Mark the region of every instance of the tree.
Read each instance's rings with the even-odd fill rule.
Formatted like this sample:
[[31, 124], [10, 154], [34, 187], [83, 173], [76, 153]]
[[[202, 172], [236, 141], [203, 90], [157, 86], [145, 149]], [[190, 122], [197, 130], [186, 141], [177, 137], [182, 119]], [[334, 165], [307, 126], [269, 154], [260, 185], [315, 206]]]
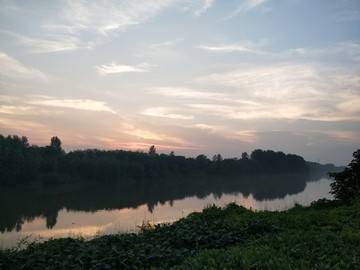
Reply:
[[51, 139], [50, 146], [53, 150], [59, 151], [63, 150], [61, 148], [61, 141], [57, 136], [53, 136]]
[[331, 185], [331, 189], [330, 193], [334, 195], [335, 198], [345, 202], [349, 202], [355, 199], [360, 199], [360, 149], [359, 149], [353, 153], [353, 160], [349, 164], [342, 172], [334, 173], [329, 173], [330, 177], [334, 178], [334, 182]]
[[221, 155], [220, 154], [216, 154], [215, 156], [214, 154], [212, 161], [215, 162], [219, 163], [222, 162], [223, 159]]
[[45, 157], [46, 157], [42, 165], [42, 171], [48, 173], [54, 173], [58, 172], [65, 158], [65, 153], [63, 149], [61, 147], [61, 141], [57, 136], [53, 136], [50, 141], [50, 145], [45, 147]]
[[243, 152], [241, 156], [241, 159], [246, 160], [250, 159], [249, 158], [249, 156], [247, 152]]
[[155, 156], [156, 154], [156, 147], [153, 145], [152, 145], [149, 150], [148, 153], [149, 156]]
[[197, 169], [204, 170], [205, 170], [209, 167], [210, 161], [207, 157], [206, 155], [202, 154], [200, 155], [199, 155], [195, 158], [196, 162]]

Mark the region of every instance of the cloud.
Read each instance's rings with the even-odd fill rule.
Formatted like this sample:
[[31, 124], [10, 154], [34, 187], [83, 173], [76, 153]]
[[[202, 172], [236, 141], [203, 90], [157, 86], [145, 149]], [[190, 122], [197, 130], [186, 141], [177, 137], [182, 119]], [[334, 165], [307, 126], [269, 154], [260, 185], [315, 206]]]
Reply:
[[269, 0], [245, 0], [238, 8], [235, 12], [242, 12], [242, 11], [246, 12], [257, 8], [262, 5]]
[[126, 121], [123, 123], [121, 128], [123, 132], [135, 138], [138, 143], [146, 143], [146, 145], [152, 144], [156, 143], [156, 147], [160, 145], [158, 144], [173, 145], [173, 147], [186, 148], [192, 148], [195, 146], [180, 135], [176, 135], [173, 130], [166, 127], [155, 126], [146, 122], [142, 122], [138, 120], [134, 121]]
[[115, 1], [105, 0], [100, 2], [94, 1], [89, 3], [88, 1], [71, 1], [69, 0], [63, 13], [70, 25], [79, 25], [105, 35], [114, 31], [123, 31], [132, 26], [144, 23], [152, 19], [166, 8], [175, 7], [179, 7], [183, 10], [195, 10], [194, 14], [198, 16], [207, 11], [212, 6], [215, 1], [213, 0], [198, 0], [194, 1], [184, 0], [147, 0], [149, 1], [135, 0]]
[[276, 56], [280, 58], [289, 58], [293, 57], [298, 58], [300, 57], [305, 58], [310, 58], [312, 59], [316, 57], [318, 58], [322, 57], [326, 57], [328, 59], [331, 57], [337, 57], [342, 56], [344, 60], [345, 58], [353, 62], [360, 62], [360, 43], [355, 41], [348, 41], [346, 42], [339, 42], [328, 45], [321, 48], [310, 48], [302, 47], [293, 49], [289, 49], [285, 51], [276, 54], [272, 54], [272, 56]]
[[5, 135], [5, 129], [7, 134], [19, 134], [20, 136], [19, 132], [27, 134], [30, 132], [33, 132], [39, 130], [43, 131], [46, 129], [46, 125], [36, 122], [38, 121], [26, 119], [23, 120], [18, 118], [14, 119], [13, 117], [5, 118], [7, 117], [1, 117], [0, 120], [0, 126], [4, 128], [0, 128], [0, 132]]
[[155, 88], [155, 87], [148, 90], [152, 93], [164, 96], [177, 98], [188, 99], [197, 99], [218, 100], [223, 100], [227, 98], [228, 98], [227, 94], [221, 93], [211, 92], [203, 90], [203, 91], [195, 89], [193, 89], [182, 87], [159, 87]]
[[297, 61], [302, 58], [305, 59], [309, 59], [313, 60], [315, 58], [319, 60], [322, 58], [327, 59], [333, 59], [338, 60], [340, 56], [341, 58], [353, 62], [360, 62], [360, 43], [357, 41], [335, 42], [322, 47], [305, 47], [291, 48], [284, 51], [276, 52], [272, 52], [264, 49], [269, 43], [267, 39], [261, 39], [258, 41], [245, 40], [237, 43], [214, 45], [201, 45], [196, 47], [198, 48], [212, 52], [223, 53], [231, 53], [235, 52], [257, 54], [260, 58], [265, 56], [269, 59], [276, 60], [293, 59]]
[[294, 107], [291, 105], [283, 105], [279, 106], [259, 102], [246, 103], [242, 100], [238, 100], [238, 102], [234, 102], [231, 104], [224, 104], [204, 103], [189, 103], [185, 105], [189, 111], [190, 111], [199, 118], [212, 119], [209, 121], [242, 120], [255, 120], [264, 119], [268, 120], [279, 119], [297, 119], [298, 116], [301, 115], [302, 110], [298, 107]]
[[[15, 3], [12, 7], [12, 12], [17, 13], [13, 15], [29, 16], [33, 18], [34, 25], [30, 26], [33, 31], [28, 31], [25, 34], [6, 32], [16, 38], [17, 42], [30, 47], [29, 53], [73, 52], [82, 49], [92, 49], [113, 36], [118, 32], [126, 31], [129, 27], [145, 23], [152, 19], [168, 8], [178, 8], [182, 10], [189, 10], [193, 12], [198, 16], [205, 12], [213, 5], [214, 0], [198, 0], [194, 1], [184, 0], [121, 0], [113, 1], [109, 0], [99, 1], [88, 1], [82, 0], [76, 1], [67, 0], [57, 3], [53, 3], [47, 7], [32, 7], [38, 10], [38, 14], [29, 14], [27, 10], [23, 8], [18, 8]], [[37, 22], [37, 20], [44, 15], [40, 12], [48, 12], [47, 17]], [[2, 5], [3, 8], [9, 9], [9, 7]]]
[[269, 11], [271, 9], [264, 7], [264, 4], [269, 1], [267, 0], [244, 0], [238, 7], [237, 9], [224, 19], [225, 20], [230, 19], [236, 16], [240, 13], [245, 13], [253, 11], [258, 11], [262, 13], [265, 13]]
[[200, 2], [200, 7], [197, 11], [196, 9], [195, 15], [198, 16], [199, 16], [204, 13], [210, 8], [212, 7], [215, 1], [216, 0], [203, 0], [201, 1]]
[[57, 35], [52, 37], [46, 36], [39, 38], [33, 38], [26, 36], [16, 35], [19, 42], [23, 44], [32, 48], [29, 52], [32, 53], [50, 53], [55, 52], [74, 51], [78, 50], [82, 48], [86, 48], [90, 49], [92, 47], [89, 45], [85, 45], [81, 44], [81, 42], [78, 38], [74, 36], [64, 35]]
[[0, 112], [1, 114], [14, 115], [18, 115], [16, 116], [23, 115], [29, 115], [40, 114], [44, 112], [40, 110], [37, 110], [32, 106], [6, 105], [0, 105]]
[[342, 102], [341, 100], [337, 105], [338, 110], [346, 113], [350, 115], [353, 115], [353, 117], [358, 117], [356, 116], [360, 114], [360, 95], [353, 94], [353, 95], [348, 98], [345, 97]]
[[64, 108], [68, 108], [80, 110], [93, 111], [103, 111], [107, 112], [116, 113], [108, 106], [107, 106], [105, 102], [85, 99], [58, 99], [50, 97], [42, 96], [37, 96], [31, 100], [27, 102], [28, 104], [37, 105], [41, 105], [55, 107]]
[[233, 52], [252, 53], [262, 55], [267, 54], [259, 49], [263, 47], [268, 44], [267, 40], [263, 39], [256, 43], [251, 41], [244, 41], [240, 43], [236, 44], [226, 44], [214, 46], [204, 45], [198, 46], [198, 48], [210, 51], [228, 53]]
[[218, 85], [233, 89], [232, 99], [235, 104], [198, 104], [194, 103], [189, 105], [193, 108], [204, 110], [211, 113], [229, 118], [240, 118], [244, 119], [255, 118], [278, 118], [324, 120], [332, 121], [337, 120], [360, 120], [358, 106], [358, 101], [360, 96], [359, 85], [360, 76], [348, 69], [337, 66], [328, 67], [324, 65], [309, 63], [302, 64], [285, 63], [273, 65], [244, 65], [240, 68], [226, 73], [214, 74], [200, 78], [196, 81], [203, 85]]
[[137, 65], [133, 66], [127, 65], [122, 65], [115, 63], [117, 62], [112, 62], [111, 64], [105, 65], [96, 66], [95, 68], [100, 75], [103, 76], [111, 74], [123, 73], [132, 72], [142, 73], [143, 72], [148, 72], [150, 68], [154, 66], [146, 63], [144, 63]]
[[188, 115], [170, 112], [175, 110], [174, 109], [174, 108], [157, 107], [153, 107], [145, 110], [140, 114], [142, 114], [147, 116], [160, 117], [168, 118], [173, 119], [190, 120], [194, 118], [192, 115]]
[[142, 49], [136, 53], [136, 56], [141, 58], [146, 59], [146, 61], [162, 62], [164, 61], [168, 62], [179, 63], [179, 61], [183, 61], [186, 56], [181, 50], [183, 50], [178, 45], [184, 41], [182, 38], [177, 38], [175, 39], [171, 39], [151, 44], [147, 44], [145, 41], [142, 45]]
[[279, 61], [286, 59], [292, 59], [298, 62], [301, 59], [307, 59], [312, 60], [316, 59], [319, 61], [322, 59], [331, 59], [338, 61], [340, 56], [344, 60], [357, 63], [360, 62], [360, 43], [357, 41], [350, 41], [330, 43], [322, 47], [306, 47], [290, 48], [286, 50], [278, 52], [274, 52], [264, 49], [269, 43], [267, 39], [260, 39], [259, 41], [245, 40], [235, 43], [215, 45], [201, 45], [196, 47], [210, 52], [223, 53], [231, 53], [235, 52], [257, 54], [264, 61], [264, 56], [268, 58], [268, 60]]
[[68, 1], [67, 6], [63, 12], [64, 16], [71, 25], [81, 25], [90, 30], [94, 30], [105, 35], [109, 32], [116, 30], [125, 30], [130, 26], [142, 23], [150, 19], [160, 12], [164, 8], [175, 2], [170, 0], [151, 1], [140, 1], [136, 0], [128, 1], [109, 1], [105, 0], [100, 2], [95, 1], [90, 3], [87, 1]]
[[86, 30], [88, 28], [84, 25], [79, 24], [75, 25], [69, 25], [57, 23], [50, 23], [46, 22], [41, 25], [42, 29], [50, 32], [63, 33], [73, 34], [77, 34], [78, 32]]
[[325, 131], [318, 130], [314, 130], [311, 132], [315, 132], [319, 134], [323, 134], [333, 138], [337, 141], [347, 142], [354, 143], [358, 143], [360, 140], [360, 133], [358, 132], [351, 131], [347, 130], [323, 130]]
[[241, 45], [225, 45], [215, 46], [211, 46], [201, 45], [203, 46], [198, 46], [198, 48], [210, 51], [221, 52], [252, 52], [252, 50], [245, 46]]
[[20, 45], [24, 45], [29, 48], [25, 51], [28, 53], [48, 53], [67, 52], [71, 52], [76, 51], [82, 49], [87, 49], [91, 50], [97, 45], [97, 41], [94, 39], [87, 41], [88, 40], [83, 40], [81, 35], [78, 35], [77, 31], [69, 29], [76, 29], [77, 27], [62, 25], [48, 24], [44, 24], [38, 31], [35, 35], [27, 34], [26, 35], [17, 33], [10, 31], [0, 29], [0, 33], [8, 36], [15, 39], [16, 43]]
[[184, 40], [179, 38], [177, 39], [169, 40], [158, 43], [153, 44], [149, 47], [155, 48], [168, 47], [176, 45], [182, 42]]
[[31, 67], [28, 67], [12, 57], [2, 52], [0, 52], [0, 75], [5, 77], [14, 78], [18, 78], [34, 80], [40, 80], [47, 81], [50, 77], [39, 70]]

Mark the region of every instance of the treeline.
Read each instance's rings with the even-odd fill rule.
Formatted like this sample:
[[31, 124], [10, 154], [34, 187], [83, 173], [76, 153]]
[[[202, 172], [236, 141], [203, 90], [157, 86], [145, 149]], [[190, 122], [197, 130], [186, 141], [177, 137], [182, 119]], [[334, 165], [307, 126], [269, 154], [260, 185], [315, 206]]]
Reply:
[[107, 151], [95, 149], [78, 150], [65, 153], [61, 146], [61, 140], [57, 137], [52, 137], [48, 146], [42, 147], [29, 144], [27, 137], [21, 137], [14, 135], [4, 136], [0, 134], [0, 184], [24, 183], [40, 180], [46, 183], [53, 183], [65, 179], [79, 179], [94, 182], [113, 182], [124, 183], [146, 181], [153, 179], [166, 178], [170, 180], [180, 177], [194, 176], [198, 177], [207, 176], [235, 176], [269, 174], [298, 173], [307, 173], [309, 169], [304, 159], [300, 156], [267, 150], [254, 150], [249, 156], [245, 151], [240, 158], [223, 158], [219, 153], [211, 159], [204, 155], [199, 155], [195, 158], [175, 155], [173, 151], [169, 154], [157, 154], [155, 146], [150, 147], [148, 153], [119, 150], [111, 150]]

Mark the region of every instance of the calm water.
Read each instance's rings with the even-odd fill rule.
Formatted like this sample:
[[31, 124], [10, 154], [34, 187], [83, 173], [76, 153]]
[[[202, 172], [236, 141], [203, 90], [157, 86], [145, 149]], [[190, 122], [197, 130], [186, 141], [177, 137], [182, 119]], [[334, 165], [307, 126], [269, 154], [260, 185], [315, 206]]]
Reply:
[[175, 221], [195, 211], [200, 211], [208, 205], [215, 204], [219, 206], [223, 206], [231, 202], [256, 210], [282, 210], [290, 208], [296, 203], [308, 206], [312, 201], [322, 198], [332, 199], [329, 193], [331, 180], [324, 178], [310, 180], [300, 177], [290, 185], [285, 184], [289, 176], [284, 176], [275, 182], [266, 180], [254, 180], [237, 183], [232, 187], [228, 182], [220, 181], [207, 185], [200, 190], [195, 191], [197, 185], [177, 184], [173, 186], [159, 187], [153, 186], [145, 188], [136, 187], [102, 186], [97, 185], [73, 187], [60, 186], [50, 187], [33, 187], [1, 188], [0, 195], [0, 247], [13, 247], [24, 237], [31, 237], [28, 239], [45, 239], [53, 237], [74, 237], [79, 236], [90, 237], [95, 235], [122, 232], [134, 232], [143, 221], [158, 222], [170, 222]]

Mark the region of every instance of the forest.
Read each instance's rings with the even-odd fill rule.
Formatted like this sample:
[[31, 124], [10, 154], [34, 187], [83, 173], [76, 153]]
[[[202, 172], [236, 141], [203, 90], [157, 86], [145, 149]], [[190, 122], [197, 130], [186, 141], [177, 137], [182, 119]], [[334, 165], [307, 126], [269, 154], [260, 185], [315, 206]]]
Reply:
[[175, 155], [173, 151], [168, 154], [157, 154], [155, 146], [151, 146], [148, 152], [116, 150], [101, 150], [95, 149], [77, 150], [66, 153], [62, 148], [61, 141], [57, 136], [52, 137], [48, 146], [41, 147], [30, 144], [26, 136], [10, 135], [6, 136], [0, 135], [0, 184], [30, 183], [36, 181], [49, 184], [65, 181], [75, 181], [79, 180], [91, 182], [104, 183], [116, 182], [117, 183], [131, 184], [157, 179], [175, 179], [187, 177], [239, 176], [258, 175], [266, 174], [305, 173], [309, 171], [309, 164], [302, 157], [292, 154], [286, 154], [269, 150], [255, 150], [249, 155], [244, 151], [239, 158], [223, 158], [220, 154], [216, 154], [210, 159], [205, 155], [199, 155], [195, 158]]

